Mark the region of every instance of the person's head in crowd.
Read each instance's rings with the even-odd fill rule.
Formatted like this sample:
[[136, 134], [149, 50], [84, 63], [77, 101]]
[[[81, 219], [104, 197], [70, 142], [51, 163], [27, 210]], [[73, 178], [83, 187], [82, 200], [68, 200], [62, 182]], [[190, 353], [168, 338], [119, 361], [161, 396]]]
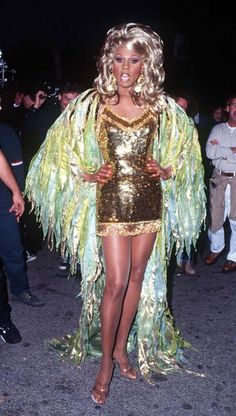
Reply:
[[236, 93], [235, 95], [231, 95], [226, 101], [226, 107], [225, 109], [228, 114], [228, 122], [231, 127], [236, 127]]
[[191, 101], [190, 97], [187, 94], [180, 92], [176, 94], [173, 97], [177, 104], [187, 113], [190, 105]]
[[22, 99], [22, 104], [24, 105], [25, 109], [32, 109], [30, 108], [38, 109], [44, 104], [47, 98], [47, 90], [46, 86], [42, 83], [28, 83], [30, 84], [26, 84], [21, 87]]
[[71, 101], [77, 97], [82, 92], [82, 88], [78, 83], [74, 82], [66, 82], [66, 83], [62, 85], [60, 89], [59, 88], [58, 98], [60, 105], [60, 110], [63, 111]]
[[219, 106], [214, 109], [213, 110], [212, 116], [214, 121], [217, 123], [220, 123], [222, 121], [223, 111], [223, 107], [221, 106]]
[[228, 114], [224, 106], [222, 105], [217, 105], [213, 107], [212, 110], [211, 114], [213, 123], [216, 124], [224, 122], [226, 122], [228, 118]]

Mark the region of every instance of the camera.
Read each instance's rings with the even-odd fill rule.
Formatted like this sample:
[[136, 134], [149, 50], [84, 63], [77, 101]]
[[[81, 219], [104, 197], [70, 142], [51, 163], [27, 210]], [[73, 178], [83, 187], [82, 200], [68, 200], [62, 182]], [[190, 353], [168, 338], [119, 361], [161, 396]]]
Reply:
[[59, 88], [52, 86], [46, 82], [44, 82], [43, 91], [45, 91], [46, 92], [39, 95], [39, 99], [47, 99], [48, 102], [51, 102], [51, 104], [56, 104], [57, 102], [57, 98], [59, 90]]

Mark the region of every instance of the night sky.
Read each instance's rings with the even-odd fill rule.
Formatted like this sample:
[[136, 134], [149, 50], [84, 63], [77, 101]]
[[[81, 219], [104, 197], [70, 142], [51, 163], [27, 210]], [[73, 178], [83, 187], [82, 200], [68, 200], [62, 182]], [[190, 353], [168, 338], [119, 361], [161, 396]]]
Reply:
[[96, 60], [108, 29], [114, 25], [126, 22], [137, 22], [149, 25], [160, 34], [164, 42], [164, 47], [166, 78], [165, 85], [166, 90], [179, 89], [190, 93], [202, 102], [208, 103], [222, 100], [229, 94], [236, 91], [235, 78], [236, 48], [236, 28], [234, 15], [230, 7], [231, 2], [227, 2], [227, 9], [223, 10], [223, 6], [217, 9], [214, 1], [201, 1], [197, 3], [189, 1], [174, 2], [151, 0], [119, 2], [108, 2], [101, 1], [94, 7], [87, 1], [64, 1], [62, 5], [53, 0], [21, 0], [4, 2], [1, 6], [0, 48], [9, 67], [16, 71], [15, 79], [18, 81], [39, 76], [52, 83], [56, 84], [61, 80], [67, 79], [80, 82], [86, 88], [91, 86], [96, 74]]

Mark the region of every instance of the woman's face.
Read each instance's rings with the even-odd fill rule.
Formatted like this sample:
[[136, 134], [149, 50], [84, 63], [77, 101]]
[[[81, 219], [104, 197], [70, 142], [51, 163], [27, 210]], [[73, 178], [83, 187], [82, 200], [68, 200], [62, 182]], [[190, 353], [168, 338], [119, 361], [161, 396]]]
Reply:
[[112, 71], [115, 78], [117, 82], [118, 90], [123, 89], [128, 89], [136, 82], [140, 75], [143, 67], [141, 55], [140, 55], [133, 49], [129, 49], [125, 46], [119, 45], [114, 53], [114, 58], [112, 67]]

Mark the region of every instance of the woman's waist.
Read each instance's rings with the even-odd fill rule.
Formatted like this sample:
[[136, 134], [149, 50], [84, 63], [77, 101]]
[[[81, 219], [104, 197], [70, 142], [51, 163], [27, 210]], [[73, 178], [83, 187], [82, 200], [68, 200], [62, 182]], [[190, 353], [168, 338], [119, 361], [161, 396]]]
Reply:
[[113, 177], [107, 182], [98, 187], [99, 191], [104, 195], [111, 195], [111, 194], [119, 196], [124, 195], [129, 195], [136, 198], [136, 196], [145, 195], [156, 194], [158, 191], [158, 195], [161, 191], [161, 187], [159, 178], [152, 178], [148, 175], [143, 175], [142, 177], [138, 176], [131, 176]]

